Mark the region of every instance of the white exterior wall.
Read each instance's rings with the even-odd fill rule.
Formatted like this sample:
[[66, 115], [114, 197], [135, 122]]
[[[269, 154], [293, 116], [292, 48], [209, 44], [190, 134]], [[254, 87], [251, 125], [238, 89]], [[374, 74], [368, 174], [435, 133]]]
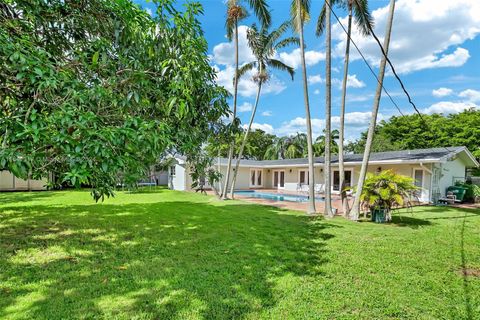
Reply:
[[25, 180], [17, 178], [11, 173], [5, 170], [0, 172], [0, 191], [26, 191], [31, 190], [35, 191], [46, 190], [46, 185], [48, 181], [46, 178], [41, 180], [32, 180], [34, 179]]
[[439, 187], [442, 198], [446, 195], [446, 190], [449, 186], [453, 186], [455, 183], [454, 179], [457, 178], [465, 179], [465, 169], [466, 169], [465, 165], [461, 159], [459, 158], [454, 160], [445, 162], [441, 166], [441, 177], [439, 181]]
[[168, 178], [169, 182], [168, 185], [170, 189], [182, 191], [187, 190], [186, 187], [186, 182], [185, 175], [186, 171], [185, 164], [179, 164], [178, 161], [175, 165], [175, 175], [172, 174], [172, 171], [170, 166], [168, 169]]

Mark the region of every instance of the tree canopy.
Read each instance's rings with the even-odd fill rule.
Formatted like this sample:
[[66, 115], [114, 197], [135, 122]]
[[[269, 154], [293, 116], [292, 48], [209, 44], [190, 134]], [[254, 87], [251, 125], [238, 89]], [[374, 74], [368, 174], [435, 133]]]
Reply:
[[[457, 114], [452, 114], [445, 116], [440, 114], [422, 115], [423, 121], [418, 114], [392, 117], [387, 121], [381, 121], [377, 127], [373, 142], [372, 151], [376, 152], [437, 147], [460, 146], [465, 146], [473, 153], [475, 157], [480, 158], [480, 110], [470, 109]], [[362, 153], [364, 149], [366, 138], [366, 133], [365, 131], [357, 141], [348, 144], [347, 150], [356, 153]]]
[[86, 0], [71, 1], [53, 0], [6, 0], [0, 7], [0, 169], [7, 169], [20, 178], [40, 178], [52, 172], [62, 182], [77, 186], [87, 184], [92, 186], [92, 194], [96, 200], [112, 195], [115, 184], [133, 182], [167, 150], [176, 150], [192, 158], [199, 157], [202, 143], [221, 127], [220, 118], [227, 115], [226, 91], [215, 84], [215, 72], [208, 62], [206, 41], [197, 17], [204, 9], [197, 3], [185, 4], [183, 11], [178, 11], [171, 0], [158, 0], [156, 15], [152, 17], [130, 1]]

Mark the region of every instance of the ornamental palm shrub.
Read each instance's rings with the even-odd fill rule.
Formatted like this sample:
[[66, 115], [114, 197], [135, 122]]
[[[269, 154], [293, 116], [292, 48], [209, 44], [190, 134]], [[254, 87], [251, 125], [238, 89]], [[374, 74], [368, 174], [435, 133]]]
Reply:
[[371, 212], [376, 209], [385, 209], [387, 222], [391, 220], [391, 209], [396, 206], [403, 206], [405, 200], [411, 197], [419, 188], [414, 185], [414, 179], [410, 177], [398, 174], [391, 170], [386, 170], [376, 174], [368, 173], [360, 198], [362, 205], [369, 208]]

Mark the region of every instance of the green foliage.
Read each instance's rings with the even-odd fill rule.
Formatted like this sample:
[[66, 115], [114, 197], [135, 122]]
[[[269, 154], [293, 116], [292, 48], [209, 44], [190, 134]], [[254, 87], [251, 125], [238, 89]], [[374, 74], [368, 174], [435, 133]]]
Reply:
[[464, 200], [469, 201], [474, 201], [476, 197], [480, 197], [480, 186], [471, 183], [465, 182], [466, 183], [462, 182], [459, 181], [455, 183], [455, 185], [466, 189], [466, 194], [465, 192]]
[[246, 319], [286, 319], [477, 319], [480, 296], [480, 280], [466, 273], [477, 270], [480, 265], [480, 218], [478, 211], [446, 207], [416, 207], [413, 213], [401, 210], [389, 225], [352, 222], [341, 218], [326, 220], [307, 216], [301, 212], [253, 204], [242, 201], [217, 201], [213, 198], [185, 192], [146, 188], [134, 193], [117, 192], [115, 199], [108, 199], [102, 204], [91, 204], [88, 192], [79, 191], [24, 193], [0, 193], [0, 316], [2, 320], [25, 319]]
[[177, 11], [172, 1], [167, 0], [155, 1], [157, 12], [154, 18], [129, 1], [115, 1], [97, 0], [76, 2], [56, 0], [25, 0], [21, 1], [8, 1], [0, 6], [0, 138], [0, 165], [23, 179], [29, 175], [36, 178], [52, 173], [62, 182], [78, 187], [82, 184], [91, 184], [93, 197], [97, 200], [113, 194], [113, 187], [122, 180], [128, 183], [144, 173], [166, 150], [173, 149], [188, 156], [193, 156], [201, 150], [202, 143], [220, 127], [219, 118], [227, 114], [226, 91], [215, 84], [215, 73], [207, 58], [207, 46], [197, 16], [202, 13], [202, 7], [194, 3], [185, 5], [184, 12]]
[[410, 198], [418, 188], [413, 184], [414, 180], [410, 177], [397, 174], [391, 170], [386, 170], [377, 174], [369, 173], [367, 175], [360, 199], [364, 205], [372, 210], [377, 208], [386, 209], [389, 213], [392, 207], [397, 206], [401, 206], [404, 204], [404, 200]]
[[[426, 115], [422, 115], [427, 125], [423, 122], [418, 115], [411, 115], [392, 117], [387, 121], [383, 121], [377, 126], [372, 148], [373, 152], [427, 148], [434, 147], [457, 146], [466, 146], [473, 154], [476, 158], [480, 159], [480, 110], [471, 109], [457, 114], [453, 114], [445, 116], [440, 114]], [[355, 153], [363, 153], [367, 133], [363, 132], [360, 139], [346, 146], [346, 150]]]

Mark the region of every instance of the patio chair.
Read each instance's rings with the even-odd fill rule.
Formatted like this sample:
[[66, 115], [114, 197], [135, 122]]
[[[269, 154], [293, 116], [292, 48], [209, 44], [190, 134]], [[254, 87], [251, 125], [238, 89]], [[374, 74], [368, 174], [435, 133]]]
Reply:
[[298, 183], [297, 186], [297, 187], [296, 191], [300, 193], [304, 192], [308, 192], [309, 188], [310, 187], [306, 184], [302, 183]]
[[315, 193], [325, 193], [325, 184], [316, 184], [315, 187]]

